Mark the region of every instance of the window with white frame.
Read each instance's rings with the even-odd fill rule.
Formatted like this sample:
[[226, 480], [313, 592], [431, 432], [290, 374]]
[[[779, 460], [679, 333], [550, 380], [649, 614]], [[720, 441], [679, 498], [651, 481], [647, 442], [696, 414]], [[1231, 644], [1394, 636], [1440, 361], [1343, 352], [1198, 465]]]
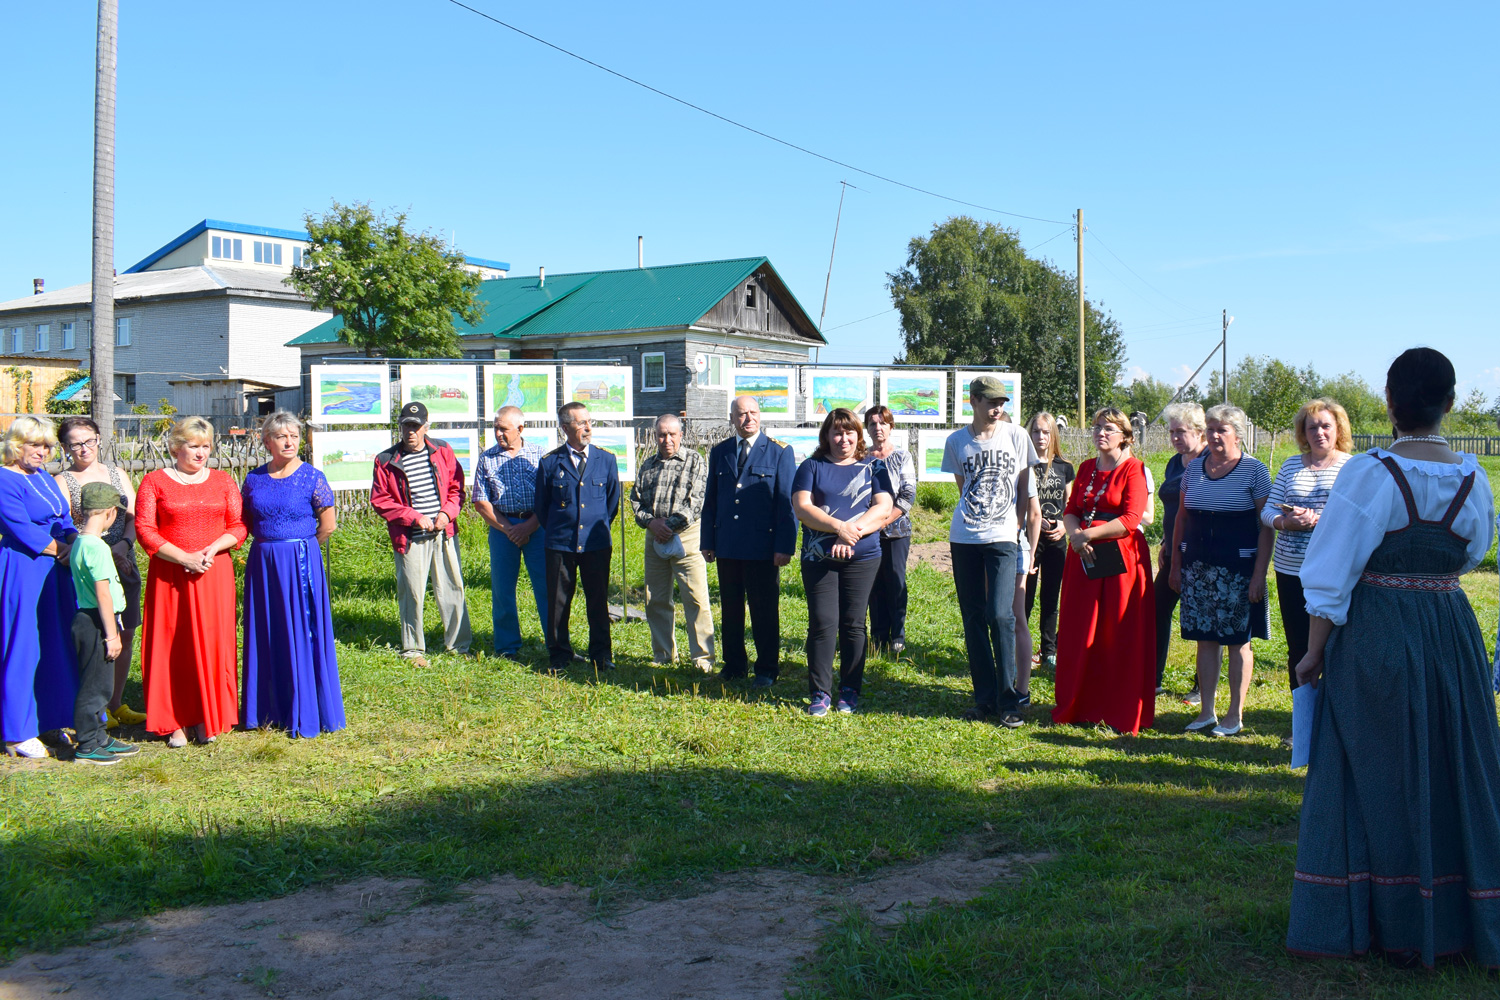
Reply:
[[642, 353], [641, 360], [641, 379], [642, 391], [664, 391], [666, 387], [666, 357], [664, 352]]
[[61, 342], [60, 346], [62, 350], [73, 350], [75, 347], [75, 323], [71, 322], [61, 324], [60, 332], [61, 338]]
[[705, 370], [697, 375], [697, 380], [699, 387], [716, 388], [729, 388], [732, 382], [734, 365], [734, 355], [708, 354]]
[[294, 246], [292, 252], [293, 267], [303, 267], [303, 258], [304, 252], [303, 248]]
[[253, 246], [253, 260], [258, 263], [280, 265], [282, 262], [282, 245], [277, 243], [254, 241]]
[[211, 240], [211, 254], [213, 258], [238, 261], [243, 259], [243, 240], [236, 238], [213, 236]]
[[117, 332], [116, 335], [116, 347], [127, 347], [132, 345], [132, 317], [119, 317], [116, 321]]
[[36, 350], [39, 352], [51, 351], [50, 324], [39, 324], [36, 329]]
[[8, 343], [9, 352], [15, 354], [20, 354], [24, 352], [24, 327], [14, 327], [10, 332], [9, 345]]

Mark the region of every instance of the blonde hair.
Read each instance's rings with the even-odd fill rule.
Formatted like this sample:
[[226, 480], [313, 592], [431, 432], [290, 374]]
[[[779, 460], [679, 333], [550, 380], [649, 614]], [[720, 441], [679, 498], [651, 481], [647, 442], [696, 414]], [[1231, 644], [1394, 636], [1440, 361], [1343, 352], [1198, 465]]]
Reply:
[[1242, 448], [1246, 446], [1248, 434], [1248, 419], [1244, 410], [1239, 407], [1226, 403], [1221, 403], [1208, 409], [1205, 414], [1206, 422], [1216, 422], [1226, 424], [1232, 427]]
[[7, 466], [20, 462], [23, 445], [45, 444], [55, 450], [58, 446], [58, 440], [53, 423], [48, 419], [26, 416], [17, 417], [3, 436], [3, 464]]
[[1048, 453], [1040, 457], [1047, 473], [1050, 474], [1053, 461], [1061, 457], [1060, 439], [1057, 430], [1057, 422], [1055, 416], [1046, 411], [1038, 411], [1032, 415], [1026, 426], [1027, 432], [1035, 432], [1040, 424], [1045, 423], [1049, 431], [1048, 446]]
[[1172, 404], [1165, 408], [1162, 415], [1169, 425], [1172, 421], [1176, 421], [1185, 428], [1195, 431], [1200, 435], [1204, 434], [1206, 430], [1206, 423], [1204, 409], [1200, 404], [1192, 402], [1179, 402]]
[[1306, 403], [1299, 411], [1294, 421], [1294, 436], [1301, 453], [1307, 453], [1311, 450], [1306, 435], [1306, 425], [1315, 413], [1326, 411], [1334, 417], [1336, 429], [1334, 449], [1346, 453], [1352, 450], [1352, 435], [1350, 423], [1346, 410], [1336, 401], [1327, 397], [1318, 397]]
[[1134, 443], [1134, 429], [1132, 423], [1124, 412], [1115, 406], [1105, 406], [1096, 411], [1091, 422], [1091, 427], [1097, 427], [1102, 423], [1114, 424], [1122, 433], [1123, 442], [1128, 446]]
[[167, 443], [169, 452], [175, 456], [178, 450], [190, 442], [205, 439], [212, 446], [215, 436], [214, 429], [211, 423], [201, 416], [190, 416], [175, 422], [169, 433]]

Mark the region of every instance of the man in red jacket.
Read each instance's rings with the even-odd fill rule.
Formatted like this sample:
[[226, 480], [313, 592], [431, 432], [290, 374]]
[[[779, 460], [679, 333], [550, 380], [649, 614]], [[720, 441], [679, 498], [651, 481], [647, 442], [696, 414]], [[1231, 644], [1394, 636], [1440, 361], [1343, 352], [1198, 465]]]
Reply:
[[415, 666], [426, 667], [423, 607], [429, 574], [444, 627], [444, 649], [466, 656], [472, 638], [461, 570], [455, 523], [464, 501], [464, 475], [452, 449], [445, 442], [428, 438], [429, 420], [425, 404], [414, 401], [405, 405], [400, 412], [398, 442], [375, 458], [371, 502], [376, 512], [386, 519], [394, 551], [403, 656]]

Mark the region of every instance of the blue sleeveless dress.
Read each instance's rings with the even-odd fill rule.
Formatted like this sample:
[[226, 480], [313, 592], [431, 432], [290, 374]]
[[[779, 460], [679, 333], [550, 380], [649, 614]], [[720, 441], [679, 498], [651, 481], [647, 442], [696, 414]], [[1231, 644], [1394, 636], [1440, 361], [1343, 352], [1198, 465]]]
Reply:
[[240, 717], [247, 729], [271, 724], [303, 738], [342, 728], [346, 725], [336, 657], [328, 589], [317, 533], [318, 510], [334, 505], [334, 494], [323, 473], [305, 462], [283, 479], [272, 478], [266, 465], [247, 475], [243, 488], [243, 518], [254, 539], [247, 559], [244, 578], [243, 709]]
[[1386, 533], [1353, 591], [1346, 623], [1334, 630], [1327, 646], [1302, 809], [1287, 947], [1296, 954], [1347, 957], [1376, 949], [1419, 957], [1429, 967], [1441, 956], [1467, 952], [1477, 963], [1500, 968], [1500, 732], [1484, 639], [1458, 579], [1468, 543], [1451, 529], [1476, 479], [1469, 473], [1440, 521], [1422, 521], [1405, 475], [1389, 457], [1381, 459], [1398, 485], [1408, 511], [1409, 526]]

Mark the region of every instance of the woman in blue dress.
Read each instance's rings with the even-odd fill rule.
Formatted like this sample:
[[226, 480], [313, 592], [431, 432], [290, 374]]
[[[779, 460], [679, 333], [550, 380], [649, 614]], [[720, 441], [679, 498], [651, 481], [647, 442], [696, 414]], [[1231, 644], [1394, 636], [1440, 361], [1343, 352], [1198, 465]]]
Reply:
[[324, 473], [298, 459], [301, 424], [290, 412], [279, 411], [267, 418], [260, 433], [271, 460], [248, 475], [242, 488], [244, 520], [254, 538], [245, 568], [242, 721], [248, 729], [273, 724], [295, 736], [308, 737], [345, 727], [328, 592], [320, 546], [336, 530], [334, 495]]
[[71, 726], [77, 688], [70, 628], [77, 607], [68, 560], [71, 539], [77, 536], [66, 498], [44, 467], [59, 443], [50, 421], [22, 416], [13, 421], [3, 439], [3, 467], [0, 471], [0, 732], [8, 754], [29, 757], [46, 757], [46, 748], [37, 738], [39, 733]]
[[1454, 400], [1455, 369], [1440, 352], [1418, 347], [1399, 356], [1389, 369], [1386, 398], [1397, 437], [1392, 446], [1349, 458], [1333, 485], [1299, 571], [1310, 620], [1308, 650], [1296, 667], [1297, 682], [1318, 688], [1300, 823], [1287, 944], [1295, 954], [1344, 957], [1379, 949], [1431, 965], [1442, 955], [1465, 953], [1480, 966], [1500, 967], [1500, 734], [1484, 639], [1460, 578], [1483, 559], [1493, 539], [1495, 509], [1490, 483], [1473, 455], [1453, 452], [1439, 430]]

